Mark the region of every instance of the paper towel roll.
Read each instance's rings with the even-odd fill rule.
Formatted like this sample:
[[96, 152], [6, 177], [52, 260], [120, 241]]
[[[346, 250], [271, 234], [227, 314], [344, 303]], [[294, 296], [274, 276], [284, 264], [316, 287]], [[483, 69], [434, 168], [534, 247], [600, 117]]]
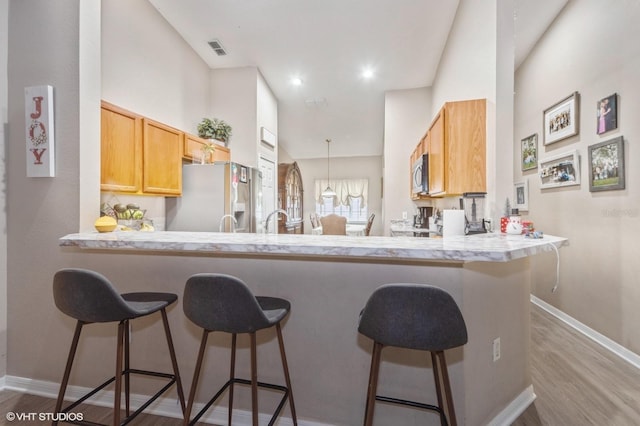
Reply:
[[443, 210], [443, 237], [456, 236], [461, 236], [465, 235], [465, 214], [464, 210]]

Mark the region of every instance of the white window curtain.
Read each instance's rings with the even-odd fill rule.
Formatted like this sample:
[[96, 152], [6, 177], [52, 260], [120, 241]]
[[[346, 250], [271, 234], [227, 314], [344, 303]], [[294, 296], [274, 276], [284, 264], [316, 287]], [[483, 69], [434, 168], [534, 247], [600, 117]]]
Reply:
[[333, 202], [334, 208], [340, 205], [351, 206], [351, 200], [355, 198], [360, 199], [360, 204], [361, 208], [366, 207], [368, 198], [368, 179], [333, 179], [329, 180], [325, 179], [319, 179], [315, 181], [315, 197], [317, 204], [324, 204], [322, 193], [329, 185], [336, 193]]

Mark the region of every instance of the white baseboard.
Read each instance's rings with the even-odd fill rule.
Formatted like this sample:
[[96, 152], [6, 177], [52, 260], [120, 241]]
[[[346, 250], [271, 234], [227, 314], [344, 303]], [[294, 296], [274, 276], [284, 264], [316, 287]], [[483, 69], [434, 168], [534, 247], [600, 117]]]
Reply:
[[640, 355], [637, 354], [587, 326], [553, 306], [531, 294], [530, 299], [532, 303], [538, 306], [589, 338], [614, 354], [618, 356], [640, 370]]
[[504, 409], [488, 423], [488, 426], [509, 426], [535, 401], [536, 397], [532, 384], [524, 390]]
[[[0, 390], [5, 389], [56, 399], [60, 385], [56, 383], [13, 376], [5, 376], [0, 379]], [[182, 419], [183, 415], [177, 398], [166, 398], [160, 397], [143, 412], [145, 413], [174, 418]], [[227, 407], [215, 407], [207, 411], [204, 416], [200, 418], [199, 422], [218, 424], [227, 424]], [[99, 406], [112, 407], [114, 391], [101, 391], [85, 402]], [[233, 415], [234, 425], [248, 426], [252, 425], [252, 416], [250, 411], [234, 409]], [[76, 400], [90, 391], [88, 387], [68, 386], [65, 399]], [[131, 407], [135, 410], [148, 400], [149, 396], [137, 394], [131, 394]], [[328, 424], [307, 420], [298, 419], [298, 424], [302, 426], [332, 426]], [[278, 426], [293, 426], [292, 419], [281, 414], [278, 420]], [[260, 424], [267, 424], [271, 418], [271, 414], [260, 414], [259, 419]], [[191, 413], [198, 413], [205, 405], [200, 403], [195, 403]], [[287, 406], [285, 404], [284, 413], [286, 414]]]

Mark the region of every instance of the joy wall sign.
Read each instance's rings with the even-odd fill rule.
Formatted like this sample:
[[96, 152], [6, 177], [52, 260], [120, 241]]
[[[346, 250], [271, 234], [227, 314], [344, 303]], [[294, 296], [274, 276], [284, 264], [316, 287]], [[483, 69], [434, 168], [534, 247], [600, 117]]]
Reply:
[[55, 177], [54, 124], [53, 95], [53, 86], [41, 86], [25, 87], [25, 113], [26, 135], [26, 155], [27, 177]]

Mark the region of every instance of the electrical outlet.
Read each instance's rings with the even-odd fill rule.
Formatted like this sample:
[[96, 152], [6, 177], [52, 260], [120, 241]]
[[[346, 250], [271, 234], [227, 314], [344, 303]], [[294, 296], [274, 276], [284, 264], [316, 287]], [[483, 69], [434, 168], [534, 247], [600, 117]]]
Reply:
[[404, 211], [402, 213], [402, 219], [405, 220], [407, 219], [407, 213], [408, 212]]
[[495, 362], [499, 360], [501, 355], [501, 348], [500, 339], [498, 336], [493, 342], [493, 361]]

